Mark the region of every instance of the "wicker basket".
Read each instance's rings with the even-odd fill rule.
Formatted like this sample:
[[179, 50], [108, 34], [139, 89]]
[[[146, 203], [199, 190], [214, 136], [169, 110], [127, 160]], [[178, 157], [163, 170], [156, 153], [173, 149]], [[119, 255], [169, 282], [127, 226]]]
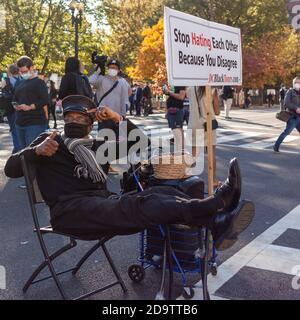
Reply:
[[187, 173], [187, 169], [191, 167], [195, 160], [190, 154], [181, 155], [171, 154], [165, 154], [153, 158], [151, 162], [152, 162], [154, 173], [154, 178], [161, 180], [184, 179], [188, 177]]

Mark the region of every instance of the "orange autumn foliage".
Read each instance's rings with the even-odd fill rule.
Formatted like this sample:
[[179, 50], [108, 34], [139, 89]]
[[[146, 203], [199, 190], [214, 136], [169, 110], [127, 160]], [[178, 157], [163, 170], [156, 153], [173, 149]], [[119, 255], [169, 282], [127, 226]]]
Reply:
[[[293, 76], [297, 74], [300, 70], [299, 37], [297, 33], [288, 26], [274, 32], [267, 32], [262, 36], [251, 43], [252, 44], [243, 43], [243, 86], [249, 88], [262, 88], [266, 85], [275, 85], [281, 82], [285, 82], [290, 81]], [[164, 44], [164, 23], [162, 18], [158, 23], [152, 27], [144, 30], [143, 35], [144, 39], [139, 50], [136, 66], [127, 70], [132, 78], [140, 80], [150, 80], [154, 82], [158, 88], [167, 82], [166, 62]]]
[[152, 27], [145, 29], [142, 34], [144, 39], [139, 50], [136, 66], [133, 68], [128, 68], [127, 70], [130, 76], [135, 79], [142, 80], [151, 80], [159, 85], [161, 85], [167, 82], [166, 63], [164, 43], [164, 22], [162, 17], [157, 24]]

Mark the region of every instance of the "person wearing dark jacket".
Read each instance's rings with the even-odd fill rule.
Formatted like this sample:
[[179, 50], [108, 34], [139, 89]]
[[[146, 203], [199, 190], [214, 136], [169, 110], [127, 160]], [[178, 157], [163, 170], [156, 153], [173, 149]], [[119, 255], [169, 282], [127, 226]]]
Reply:
[[58, 98], [61, 100], [68, 96], [73, 95], [83, 95], [91, 98], [93, 97], [93, 93], [87, 77], [83, 75], [83, 67], [79, 59], [73, 57], [69, 57], [66, 61], [65, 68], [65, 74], [62, 78], [60, 86]]
[[234, 89], [230, 86], [224, 86], [223, 88], [222, 97], [224, 104], [225, 112], [225, 116], [226, 120], [230, 120], [230, 111], [232, 106], [234, 95]]
[[16, 128], [20, 149], [24, 149], [38, 136], [47, 129], [48, 125], [44, 108], [46, 108], [48, 103], [48, 94], [46, 85], [44, 81], [38, 78], [34, 71], [33, 61], [28, 56], [23, 56], [16, 62], [23, 80], [15, 89], [13, 99], [16, 104]]
[[21, 82], [21, 78], [19, 74], [19, 70], [17, 66], [13, 64], [9, 66], [7, 71], [8, 77], [6, 80], [6, 84], [4, 88], [2, 90], [2, 94], [4, 98], [4, 102], [6, 109], [4, 114], [7, 118], [9, 125], [12, 138], [13, 142], [13, 148], [12, 153], [17, 153], [20, 149], [16, 126], [16, 111], [14, 108], [12, 103], [15, 89], [20, 83]]
[[243, 231], [252, 221], [255, 211], [253, 207], [239, 205], [241, 193], [241, 177], [237, 160], [233, 160], [230, 165], [228, 179], [212, 196], [204, 200], [192, 199], [187, 195], [171, 187], [154, 187], [142, 192], [134, 194], [126, 194], [121, 196], [113, 195], [106, 189], [106, 176], [104, 168], [97, 163], [95, 154], [100, 146], [101, 141], [96, 141], [89, 135], [92, 129], [94, 120], [101, 121], [109, 119], [117, 123], [125, 120], [117, 113], [106, 107], [96, 109], [93, 101], [85, 97], [71, 96], [63, 100], [65, 128], [62, 134], [55, 132], [42, 134], [27, 148], [9, 158], [4, 168], [6, 176], [17, 179], [23, 175], [21, 161], [22, 155], [36, 167], [38, 184], [46, 203], [50, 208], [51, 222], [54, 230], [63, 232], [76, 236], [87, 236], [91, 239], [98, 239], [100, 235], [125, 235], [134, 234], [146, 229], [162, 224], [171, 224], [182, 223], [193, 226], [206, 226], [211, 228], [216, 245], [220, 249], [225, 249], [237, 241], [237, 235]]
[[[56, 89], [54, 81], [50, 80], [47, 83], [49, 99], [48, 108], [48, 113], [50, 117], [50, 113], [52, 115], [54, 122], [54, 127], [52, 128], [56, 129], [57, 127], [56, 111], [55, 110], [56, 104], [58, 97], [58, 90]], [[49, 122], [50, 118], [49, 116], [48, 122]]]
[[142, 94], [143, 98], [143, 102], [144, 108], [148, 108], [148, 110], [144, 110], [145, 113], [146, 111], [146, 114], [151, 114], [153, 113], [152, 106], [152, 92], [149, 83], [147, 83], [145, 87], [143, 89]]
[[135, 92], [134, 101], [136, 112], [136, 116], [141, 116], [141, 108], [143, 93], [143, 91], [140, 85], [141, 84], [137, 84], [136, 90]]
[[292, 133], [294, 129], [297, 129], [300, 134], [300, 77], [296, 77], [293, 81], [293, 88], [290, 89], [287, 93], [285, 97], [284, 104], [285, 108], [291, 113], [291, 117], [287, 123], [286, 128], [282, 134], [280, 135], [275, 144], [273, 148], [274, 152], [279, 153], [279, 149], [282, 143], [285, 139], [288, 136]]

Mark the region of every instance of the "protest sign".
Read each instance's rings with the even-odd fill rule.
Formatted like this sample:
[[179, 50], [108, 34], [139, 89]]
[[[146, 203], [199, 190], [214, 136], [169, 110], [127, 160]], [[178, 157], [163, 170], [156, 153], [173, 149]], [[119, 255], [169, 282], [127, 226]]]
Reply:
[[169, 84], [177, 86], [211, 86], [238, 85], [242, 85], [242, 57], [241, 34], [240, 29], [208, 21], [194, 16], [170, 9], [165, 7], [165, 43], [167, 66]]

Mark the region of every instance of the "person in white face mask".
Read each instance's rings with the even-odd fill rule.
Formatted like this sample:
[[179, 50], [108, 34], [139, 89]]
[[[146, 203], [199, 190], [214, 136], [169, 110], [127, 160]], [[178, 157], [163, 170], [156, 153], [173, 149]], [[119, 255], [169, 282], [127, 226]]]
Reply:
[[[124, 118], [125, 118], [127, 110], [127, 105], [129, 105], [129, 97], [131, 93], [131, 89], [127, 81], [123, 78], [119, 76], [121, 70], [120, 61], [113, 59], [108, 61], [107, 66], [108, 70], [106, 75], [102, 75], [102, 71], [99, 67], [96, 72], [89, 77], [90, 84], [96, 89], [96, 97], [95, 101], [98, 107], [108, 107], [115, 112]], [[104, 121], [98, 122], [98, 137], [102, 137], [105, 133], [102, 136], [101, 130], [109, 129], [113, 131], [116, 139], [120, 139], [119, 125], [111, 120]], [[112, 174], [116, 174], [119, 173], [110, 166], [109, 172]]]
[[300, 134], [300, 77], [296, 77], [293, 81], [293, 88], [290, 89], [287, 93], [284, 100], [284, 108], [288, 110], [290, 112], [291, 116], [284, 131], [279, 137], [276, 142], [273, 148], [275, 153], [279, 153], [279, 150], [280, 146], [285, 139], [286, 137], [292, 133], [294, 129], [297, 129]]
[[[90, 83], [96, 90], [96, 96], [97, 102], [101, 108], [101, 106], [107, 106], [119, 114], [124, 117], [126, 116], [126, 107], [129, 103], [129, 93], [130, 87], [126, 80], [120, 77], [119, 76], [121, 69], [120, 62], [113, 59], [108, 62], [107, 65], [108, 70], [106, 75], [102, 75], [100, 68], [92, 75], [89, 78]], [[101, 125], [99, 125], [99, 129], [104, 127]]]
[[47, 106], [48, 102], [48, 91], [45, 82], [37, 77], [36, 75], [33, 61], [28, 56], [22, 56], [16, 63], [23, 81], [15, 88], [12, 101], [16, 112], [16, 120], [15, 122], [19, 145], [19, 149], [21, 150], [27, 147], [38, 136], [47, 129], [47, 118], [44, 110]]

